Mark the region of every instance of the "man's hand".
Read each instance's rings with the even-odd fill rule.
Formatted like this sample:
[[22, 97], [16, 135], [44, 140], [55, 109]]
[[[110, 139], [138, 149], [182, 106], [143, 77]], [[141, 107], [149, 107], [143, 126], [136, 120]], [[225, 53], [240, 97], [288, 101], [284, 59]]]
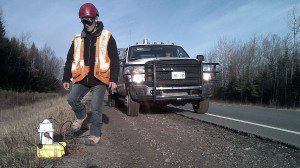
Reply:
[[65, 90], [69, 90], [70, 84], [71, 83], [65, 82], [64, 81], [63, 86]]
[[115, 90], [117, 88], [117, 84], [114, 82], [109, 82], [109, 86], [108, 86], [111, 90]]

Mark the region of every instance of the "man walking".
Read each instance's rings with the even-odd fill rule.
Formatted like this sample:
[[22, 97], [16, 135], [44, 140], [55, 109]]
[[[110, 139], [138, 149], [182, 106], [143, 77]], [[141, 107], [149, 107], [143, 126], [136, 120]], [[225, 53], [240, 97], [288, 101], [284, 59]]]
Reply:
[[107, 89], [107, 87], [112, 90], [116, 89], [117, 85], [116, 86], [119, 70], [119, 59], [115, 40], [109, 31], [105, 29], [102, 22], [98, 21], [99, 13], [96, 7], [90, 3], [86, 3], [80, 7], [79, 16], [84, 27], [81, 34], [75, 36], [68, 53], [64, 71], [63, 85], [66, 90], [69, 90], [70, 82], [74, 84], [68, 96], [68, 102], [72, 109], [75, 113], [76, 119], [72, 124], [72, 130], [75, 132], [80, 130], [83, 123], [87, 116], [84, 105], [81, 102], [84, 96], [90, 91], [92, 92], [91, 105], [91, 124], [89, 137], [84, 140], [85, 145], [95, 145], [100, 141], [102, 121], [102, 108], [104, 96]]

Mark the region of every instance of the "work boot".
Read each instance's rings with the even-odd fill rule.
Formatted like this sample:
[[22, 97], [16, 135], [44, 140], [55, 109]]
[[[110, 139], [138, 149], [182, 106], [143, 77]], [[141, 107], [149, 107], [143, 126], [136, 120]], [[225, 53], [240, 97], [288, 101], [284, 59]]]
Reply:
[[72, 131], [74, 132], [78, 132], [81, 128], [83, 123], [87, 117], [87, 115], [82, 119], [75, 119], [72, 124], [71, 127]]
[[87, 112], [87, 116], [85, 120], [83, 122], [81, 126], [81, 130], [89, 130], [91, 125], [91, 115], [93, 115], [89, 112]]
[[89, 135], [91, 136], [87, 136], [89, 137], [84, 140], [84, 144], [88, 146], [94, 146], [98, 144], [101, 138], [101, 137], [96, 136], [92, 135]]

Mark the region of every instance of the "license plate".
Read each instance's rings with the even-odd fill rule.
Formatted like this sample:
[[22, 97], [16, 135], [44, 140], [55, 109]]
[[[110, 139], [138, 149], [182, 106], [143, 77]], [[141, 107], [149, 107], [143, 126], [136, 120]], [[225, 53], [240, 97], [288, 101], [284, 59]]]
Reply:
[[172, 72], [172, 79], [185, 79], [185, 72], [183, 71], [179, 71], [181, 72]]

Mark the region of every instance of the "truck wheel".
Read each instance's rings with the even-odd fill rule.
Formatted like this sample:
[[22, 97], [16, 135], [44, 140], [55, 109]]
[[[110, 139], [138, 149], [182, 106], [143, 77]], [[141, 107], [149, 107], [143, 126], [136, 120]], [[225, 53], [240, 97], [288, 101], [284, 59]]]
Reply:
[[196, 113], [203, 114], [207, 112], [209, 107], [209, 99], [204, 99], [206, 100], [203, 100], [195, 104], [193, 104], [193, 108]]
[[115, 100], [113, 95], [111, 94], [109, 94], [108, 97], [108, 103], [109, 107], [116, 107], [116, 100]]
[[140, 104], [137, 102], [133, 101], [129, 93], [128, 92], [126, 99], [127, 97], [127, 106], [128, 104], [127, 109], [127, 115], [130, 116], [138, 116], [140, 107]]
[[109, 93], [108, 98], [108, 103], [109, 107], [113, 107], [117, 108], [125, 106], [124, 105], [124, 104], [118, 97], [120, 96], [117, 94], [110, 95]]

